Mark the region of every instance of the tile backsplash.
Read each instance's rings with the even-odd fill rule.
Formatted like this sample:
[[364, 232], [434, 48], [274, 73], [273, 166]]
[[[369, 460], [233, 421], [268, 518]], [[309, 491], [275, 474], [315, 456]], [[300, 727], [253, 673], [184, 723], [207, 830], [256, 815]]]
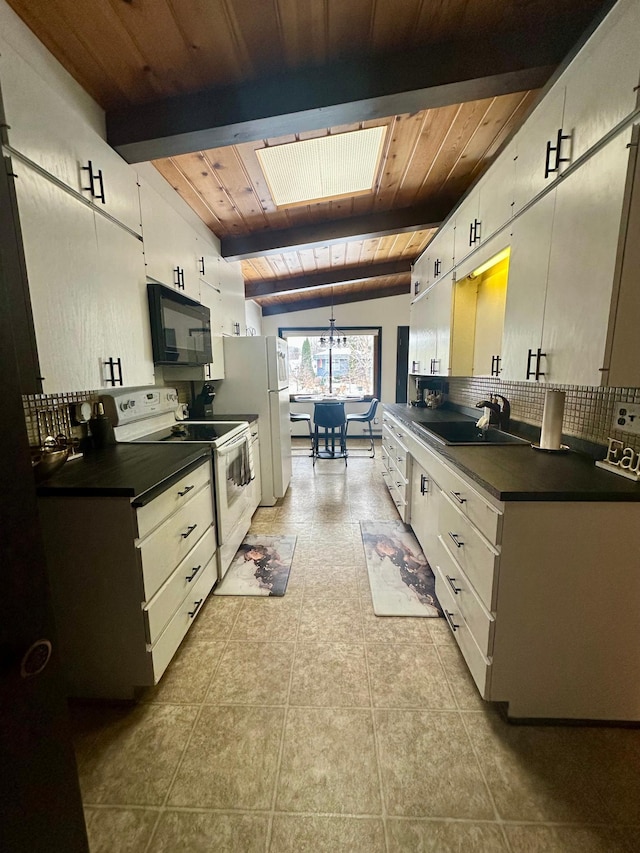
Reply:
[[503, 381], [493, 378], [465, 378], [455, 377], [448, 380], [448, 399], [453, 403], [473, 408], [477, 402], [494, 393], [501, 394], [510, 401], [512, 419], [540, 427], [542, 422], [545, 394], [549, 388], [561, 390], [566, 393], [563, 426], [563, 434], [600, 445], [606, 445], [609, 437], [623, 441], [625, 445], [640, 451], [640, 436], [613, 428], [614, 406], [617, 401], [640, 404], [640, 388], [610, 388], [568, 385], [540, 385], [532, 383]]

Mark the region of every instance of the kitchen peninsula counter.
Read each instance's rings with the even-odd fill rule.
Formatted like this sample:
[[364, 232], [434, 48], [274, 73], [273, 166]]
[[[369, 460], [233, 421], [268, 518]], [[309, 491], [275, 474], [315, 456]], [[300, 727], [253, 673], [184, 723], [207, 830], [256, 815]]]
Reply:
[[469, 421], [468, 417], [454, 410], [420, 408], [397, 404], [385, 404], [384, 409], [409, 429], [414, 436], [447, 460], [499, 501], [582, 501], [625, 502], [640, 501], [640, 484], [596, 467], [592, 458], [576, 452], [552, 453], [533, 450], [529, 444], [500, 446], [492, 445], [445, 445], [426, 430], [430, 423], [458, 421]]
[[169, 485], [172, 479], [180, 477], [203, 462], [210, 454], [210, 447], [196, 444], [174, 444], [156, 445], [117, 443], [98, 450], [88, 452], [79, 458], [72, 458], [56, 473], [37, 487], [37, 496], [74, 497], [130, 497], [134, 506], [143, 506]]

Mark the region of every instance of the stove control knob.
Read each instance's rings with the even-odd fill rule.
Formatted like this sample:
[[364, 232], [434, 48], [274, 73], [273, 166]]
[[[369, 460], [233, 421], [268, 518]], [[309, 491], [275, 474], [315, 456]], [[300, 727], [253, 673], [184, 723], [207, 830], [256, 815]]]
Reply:
[[118, 404], [121, 411], [125, 411], [128, 409], [129, 405], [128, 401]]

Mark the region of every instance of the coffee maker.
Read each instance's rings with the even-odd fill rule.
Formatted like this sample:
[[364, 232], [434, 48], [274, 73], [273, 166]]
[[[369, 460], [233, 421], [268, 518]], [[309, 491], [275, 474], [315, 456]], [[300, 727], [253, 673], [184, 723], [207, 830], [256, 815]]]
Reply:
[[430, 386], [431, 381], [429, 378], [421, 377], [415, 377], [416, 393], [416, 397], [415, 401], [412, 401], [411, 405], [416, 407], [423, 408], [427, 407], [427, 404], [425, 400], [425, 392]]

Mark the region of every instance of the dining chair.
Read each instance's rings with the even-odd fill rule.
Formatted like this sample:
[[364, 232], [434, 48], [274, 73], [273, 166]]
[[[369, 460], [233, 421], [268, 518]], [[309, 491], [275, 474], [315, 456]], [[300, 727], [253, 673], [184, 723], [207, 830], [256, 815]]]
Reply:
[[314, 407], [313, 466], [317, 459], [330, 459], [343, 458], [347, 466], [346, 434], [346, 417], [343, 402], [317, 402]]
[[290, 422], [295, 423], [305, 422], [307, 424], [311, 446], [311, 455], [313, 454], [314, 446], [314, 436], [311, 424], [311, 416], [309, 413], [297, 412], [290, 412]]
[[368, 423], [371, 457], [372, 459], [375, 455], [375, 447], [373, 437], [372, 424], [377, 408], [379, 401], [377, 398], [373, 398], [369, 408], [367, 411], [360, 413], [354, 413], [346, 415], [345, 440], [348, 432], [349, 424], [356, 422], [363, 423]]

